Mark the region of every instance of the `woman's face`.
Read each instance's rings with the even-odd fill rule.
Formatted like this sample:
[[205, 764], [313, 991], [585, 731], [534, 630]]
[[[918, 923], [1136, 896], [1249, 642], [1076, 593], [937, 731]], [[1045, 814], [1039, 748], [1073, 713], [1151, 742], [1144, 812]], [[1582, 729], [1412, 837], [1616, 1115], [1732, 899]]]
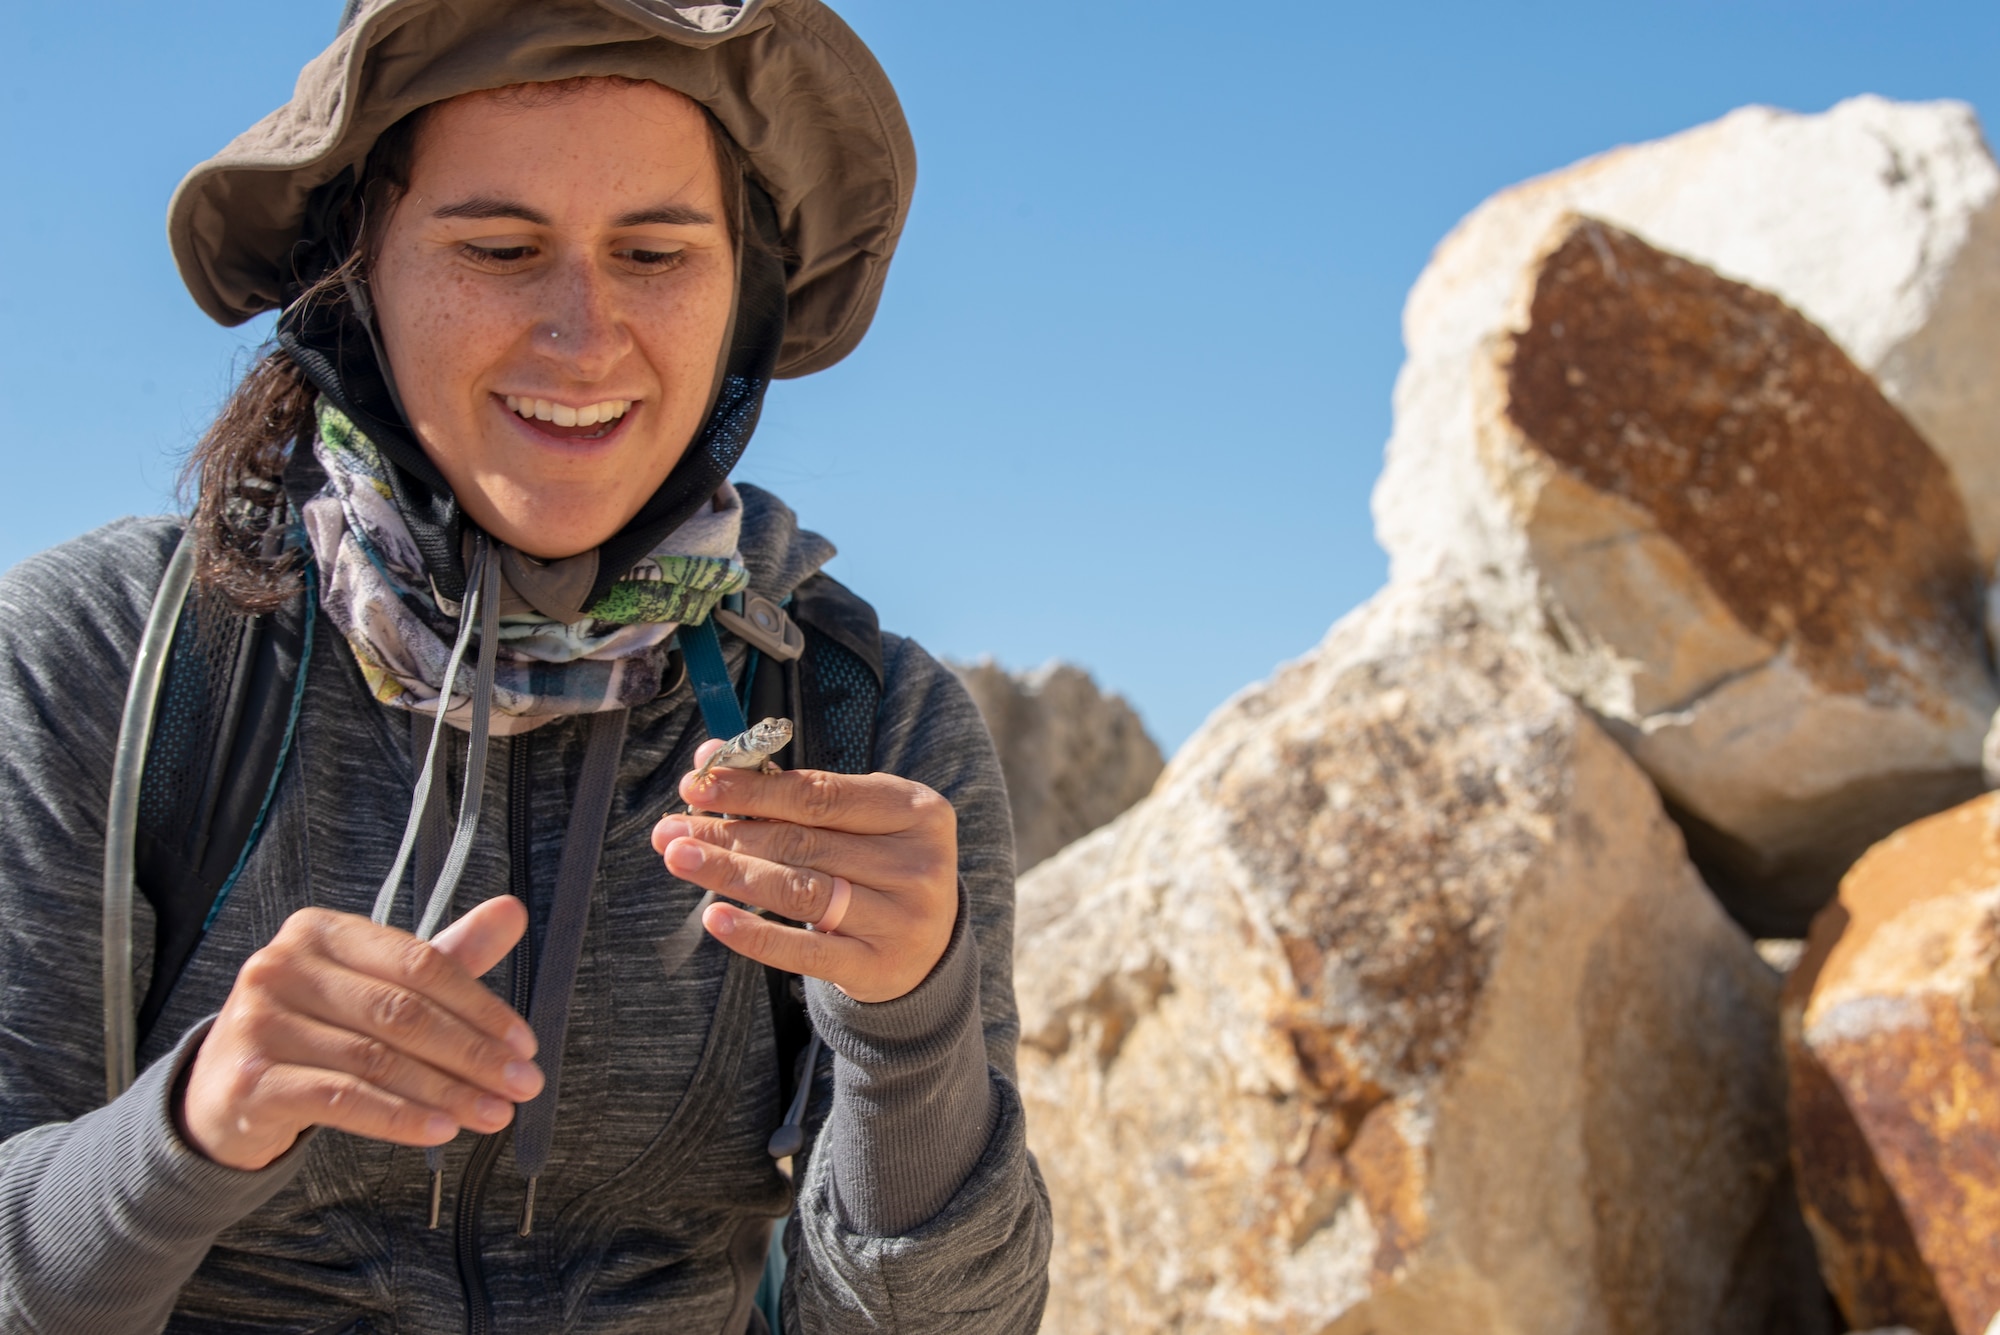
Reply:
[[702, 421], [729, 320], [736, 274], [710, 129], [695, 102], [657, 85], [606, 82], [559, 94], [471, 94], [432, 107], [415, 138], [409, 186], [384, 228], [370, 276], [381, 335], [411, 426], [471, 518], [494, 537], [536, 557], [559, 558], [592, 549], [621, 529], [664, 480]]

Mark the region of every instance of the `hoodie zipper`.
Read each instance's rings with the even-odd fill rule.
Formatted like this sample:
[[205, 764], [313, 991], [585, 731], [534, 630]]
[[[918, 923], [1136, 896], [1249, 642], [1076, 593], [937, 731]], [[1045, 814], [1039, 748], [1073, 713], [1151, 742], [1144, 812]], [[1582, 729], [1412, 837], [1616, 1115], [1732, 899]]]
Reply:
[[[457, 1195], [454, 1222], [456, 1259], [466, 1301], [468, 1335], [492, 1335], [493, 1320], [480, 1249], [480, 1225], [485, 1187], [512, 1128], [480, 1137], [468, 1160]], [[532, 734], [522, 734], [510, 739], [507, 796], [507, 827], [510, 892], [532, 908], [530, 865], [531, 850], [530, 767]], [[525, 1016], [529, 1009], [532, 980], [532, 926], [524, 934], [513, 951], [509, 1000], [516, 1011]]]

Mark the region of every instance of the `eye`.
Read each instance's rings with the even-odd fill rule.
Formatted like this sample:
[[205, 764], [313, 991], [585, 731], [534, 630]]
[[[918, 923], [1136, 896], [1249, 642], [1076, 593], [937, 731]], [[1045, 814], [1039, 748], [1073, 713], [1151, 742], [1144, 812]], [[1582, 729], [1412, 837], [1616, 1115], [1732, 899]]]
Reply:
[[536, 254], [536, 248], [530, 245], [516, 245], [497, 247], [480, 245], [468, 242], [461, 245], [461, 252], [465, 257], [481, 267], [497, 270], [510, 270]]
[[684, 261], [686, 251], [629, 247], [614, 252], [617, 258], [636, 269], [649, 273], [659, 273], [672, 269]]

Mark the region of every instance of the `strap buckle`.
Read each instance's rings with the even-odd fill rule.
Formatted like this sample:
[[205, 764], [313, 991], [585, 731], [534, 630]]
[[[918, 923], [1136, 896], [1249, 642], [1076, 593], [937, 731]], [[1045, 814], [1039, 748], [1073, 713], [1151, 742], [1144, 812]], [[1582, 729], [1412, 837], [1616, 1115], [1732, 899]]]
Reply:
[[761, 595], [749, 594], [744, 597], [740, 613], [726, 605], [716, 608], [712, 615], [718, 624], [768, 657], [780, 662], [792, 662], [804, 653], [805, 642], [802, 630], [777, 603]]

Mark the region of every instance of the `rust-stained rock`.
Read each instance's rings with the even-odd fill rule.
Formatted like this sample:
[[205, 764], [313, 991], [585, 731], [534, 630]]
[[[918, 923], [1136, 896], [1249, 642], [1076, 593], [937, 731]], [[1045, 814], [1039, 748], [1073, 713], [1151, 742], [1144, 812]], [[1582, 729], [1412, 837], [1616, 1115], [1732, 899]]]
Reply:
[[1472, 371], [1476, 454], [1488, 495], [1485, 530], [1465, 536], [1486, 605], [1552, 678], [1594, 710], [1661, 787], [1713, 888], [1745, 924], [1761, 934], [1798, 936], [1856, 855], [1892, 830], [1980, 791], [1980, 745], [1996, 703], [1983, 640], [1980, 566], [1950, 472], [1873, 383], [1825, 333], [1775, 298], [1593, 219], [1561, 219], [1526, 275], [1509, 329]]
[[1118, 815], [1147, 793], [1164, 766], [1164, 758], [1135, 711], [1121, 695], [1103, 692], [1085, 669], [1058, 660], [1024, 673], [1011, 673], [987, 658], [972, 663], [951, 665], [975, 701], [995, 741], [1007, 783], [1014, 828], [1017, 868], [1023, 871]]
[[1828, 333], [1905, 413], [1953, 470], [1985, 562], [2000, 556], [2000, 377], [1992, 372], [1993, 347], [2000, 344], [2000, 177], [1973, 109], [1959, 102], [1900, 103], [1865, 95], [1810, 116], [1752, 106], [1666, 139], [1615, 149], [1504, 190], [1479, 206], [1446, 237], [1411, 293], [1403, 316], [1407, 359], [1396, 388], [1396, 426], [1375, 504], [1378, 528], [1398, 577], [1420, 576], [1457, 551], [1467, 500], [1452, 483], [1470, 467], [1466, 369], [1505, 321], [1519, 275], [1558, 216], [1571, 212], [1596, 217], [1782, 299]]
[[1795, 1286], [1800, 1237], [1787, 1180], [1776, 1012], [1778, 978], [1702, 887], [1650, 783], [1620, 748], [1457, 596], [1401, 588], [1340, 623], [1316, 652], [1230, 702], [1186, 745], [1145, 801], [1021, 880], [1016, 953], [1030, 1136], [1054, 1198], [1057, 1237], [1046, 1331], [1072, 1335], [1136, 1331], [1554, 1335], [1719, 1335], [1824, 1332]]
[[2000, 1316], [2000, 989], [2000, 794], [1993, 793], [1900, 831], [1868, 852], [1845, 877], [1838, 900], [1816, 920], [1805, 956], [1786, 987], [1784, 1016], [1795, 1158], [1803, 1204], [1829, 1285], [1853, 1325], [1906, 1325], [1920, 1335], [1985, 1335]]

